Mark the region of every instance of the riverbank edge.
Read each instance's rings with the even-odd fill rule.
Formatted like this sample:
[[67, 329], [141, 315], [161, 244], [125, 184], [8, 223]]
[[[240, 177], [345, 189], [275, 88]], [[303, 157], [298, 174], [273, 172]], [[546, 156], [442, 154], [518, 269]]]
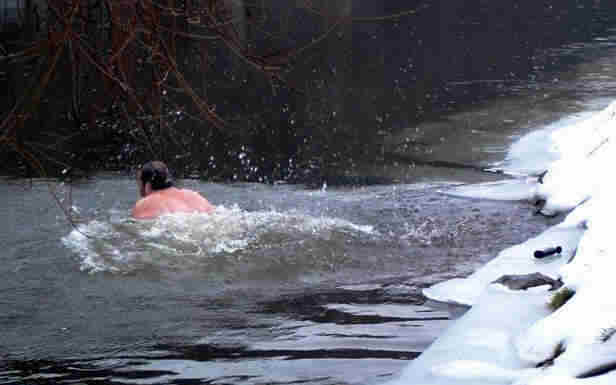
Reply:
[[[552, 135], [554, 147], [561, 155], [537, 181], [530, 198], [541, 202], [539, 213], [550, 216], [568, 213], [560, 223], [551, 227], [538, 236], [520, 244], [504, 250], [494, 259], [466, 279], [453, 279], [424, 290], [425, 295], [434, 300], [472, 305], [471, 309], [401, 373], [391, 384], [435, 385], [490, 384], [540, 385], [563, 384], [608, 384], [616, 380], [614, 360], [616, 344], [612, 338], [616, 331], [613, 321], [616, 310], [616, 304], [608, 293], [614, 288], [612, 250], [613, 197], [616, 189], [607, 177], [616, 157], [613, 136], [616, 119], [616, 102], [584, 121], [562, 129]], [[543, 285], [523, 290], [512, 290], [494, 281], [505, 275], [522, 275], [536, 273], [563, 282], [564, 288], [554, 290], [551, 286]], [[562, 252], [544, 259], [535, 258], [534, 251], [560, 245]]]

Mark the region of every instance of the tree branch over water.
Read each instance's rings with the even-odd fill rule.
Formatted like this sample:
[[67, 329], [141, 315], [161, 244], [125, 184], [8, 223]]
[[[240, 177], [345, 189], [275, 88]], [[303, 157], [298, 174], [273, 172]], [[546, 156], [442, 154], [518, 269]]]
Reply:
[[[77, 169], [123, 168], [155, 156], [188, 173], [196, 172], [204, 177], [241, 177], [246, 180], [273, 180], [290, 176], [294, 168], [307, 166], [322, 159], [322, 138], [339, 123], [328, 118], [329, 91], [314, 91], [338, 83], [336, 74], [314, 76], [310, 68], [316, 66], [306, 53], [323, 51], [324, 58], [332, 52], [331, 47], [341, 46], [338, 55], [346, 55], [348, 41], [338, 41], [334, 32], [355, 22], [380, 22], [409, 17], [417, 13], [417, 8], [374, 17], [353, 17], [351, 0], [340, 0], [340, 6], [321, 0], [250, 2], [239, 0], [171, 0], [163, 2], [150, 0], [38, 0], [28, 9], [20, 9], [22, 17], [12, 24], [1, 26], [2, 39], [8, 42], [0, 54], [0, 82], [8, 86], [0, 122], [0, 147], [8, 160], [13, 153], [21, 156], [10, 164], [18, 175], [58, 175], [65, 164]], [[35, 162], [36, 155], [47, 148], [55, 162]], [[303, 114], [303, 127], [297, 127], [294, 115]]]

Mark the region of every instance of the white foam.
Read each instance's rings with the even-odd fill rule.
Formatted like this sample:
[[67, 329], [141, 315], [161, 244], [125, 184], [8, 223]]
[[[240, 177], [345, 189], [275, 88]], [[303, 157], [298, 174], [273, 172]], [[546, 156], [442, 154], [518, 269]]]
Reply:
[[115, 272], [128, 272], [146, 267], [165, 268], [199, 265], [219, 254], [231, 254], [251, 248], [279, 247], [286, 242], [298, 244], [307, 238], [327, 240], [336, 233], [377, 235], [372, 226], [360, 225], [338, 218], [309, 216], [300, 212], [278, 212], [273, 210], [252, 212], [245, 211], [236, 206], [228, 208], [220, 206], [211, 214], [180, 214], [166, 215], [150, 221], [138, 221], [112, 213], [109, 219], [97, 219], [81, 225], [62, 239], [63, 243], [81, 257], [81, 269], [92, 272], [106, 271]]

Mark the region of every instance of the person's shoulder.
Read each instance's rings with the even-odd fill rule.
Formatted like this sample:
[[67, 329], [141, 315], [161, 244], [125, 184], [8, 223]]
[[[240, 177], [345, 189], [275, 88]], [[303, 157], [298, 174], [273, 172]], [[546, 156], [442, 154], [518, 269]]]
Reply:
[[188, 196], [197, 197], [202, 197], [202, 196], [199, 192], [189, 189], [180, 189], [179, 191], [183, 194]]
[[137, 208], [143, 208], [149, 205], [149, 201], [148, 197], [144, 197], [142, 198], [141, 198], [136, 202], [134, 207]]
[[132, 217], [139, 219], [146, 219], [153, 218], [159, 215], [159, 208], [157, 203], [152, 196], [148, 196], [138, 200], [135, 205], [132, 211]]
[[192, 206], [196, 209], [202, 212], [206, 212], [210, 213], [214, 210], [214, 206], [202, 195], [199, 192], [187, 189], [183, 191], [185, 191], [185, 196]]

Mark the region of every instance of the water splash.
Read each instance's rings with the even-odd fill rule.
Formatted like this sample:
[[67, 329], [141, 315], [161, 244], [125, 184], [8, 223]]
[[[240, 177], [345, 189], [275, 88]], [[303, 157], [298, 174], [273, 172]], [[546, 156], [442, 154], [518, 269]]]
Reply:
[[327, 217], [314, 217], [297, 211], [279, 212], [274, 210], [249, 212], [235, 206], [228, 208], [219, 205], [213, 214], [180, 214], [168, 215], [149, 221], [139, 221], [114, 213], [108, 218], [96, 219], [81, 225], [63, 238], [61, 242], [79, 256], [81, 269], [93, 273], [97, 272], [128, 273], [141, 270], [197, 269], [211, 271], [223, 271], [244, 269], [261, 264], [273, 264], [293, 258], [293, 263], [307, 263], [312, 265], [325, 254], [332, 255], [332, 250], [340, 250], [350, 238], [376, 236], [377, 232], [370, 226], [361, 226], [342, 219]]
[[462, 236], [472, 224], [475, 218], [469, 217], [462, 217], [453, 222], [444, 221], [439, 218], [426, 217], [422, 220], [412, 225], [405, 223], [405, 228], [403, 233], [400, 237], [400, 239], [421, 247], [437, 246], [440, 247], [459, 247], [463, 242]]

